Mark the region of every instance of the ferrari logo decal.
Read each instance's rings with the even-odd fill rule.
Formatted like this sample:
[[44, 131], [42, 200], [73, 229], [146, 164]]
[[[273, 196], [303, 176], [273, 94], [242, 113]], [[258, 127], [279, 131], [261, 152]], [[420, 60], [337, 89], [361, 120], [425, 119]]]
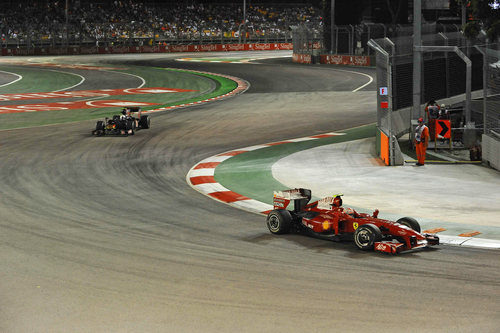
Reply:
[[358, 223], [354, 222], [353, 225], [354, 230], [356, 230], [358, 227]]

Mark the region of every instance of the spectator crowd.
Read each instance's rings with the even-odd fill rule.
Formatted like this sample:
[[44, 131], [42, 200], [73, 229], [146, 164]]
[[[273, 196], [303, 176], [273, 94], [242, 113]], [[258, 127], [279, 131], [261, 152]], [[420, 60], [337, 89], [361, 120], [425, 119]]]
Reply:
[[219, 39], [241, 37], [257, 38], [266, 36], [276, 38], [290, 37], [292, 27], [306, 23], [318, 29], [322, 24], [320, 10], [307, 5], [252, 5], [246, 7], [246, 24], [243, 24], [243, 11], [242, 4], [204, 4], [193, 1], [190, 5], [166, 3], [148, 4], [140, 1], [120, 0], [99, 3], [71, 0], [66, 16], [65, 0], [43, 1], [35, 1], [29, 2], [20, 2], [14, 5], [0, 5], [0, 32], [3, 41], [10, 40], [45, 40], [64, 39], [68, 36], [72, 40], [92, 40], [99, 41], [135, 38], [146, 38], [157, 41], [208, 38]]

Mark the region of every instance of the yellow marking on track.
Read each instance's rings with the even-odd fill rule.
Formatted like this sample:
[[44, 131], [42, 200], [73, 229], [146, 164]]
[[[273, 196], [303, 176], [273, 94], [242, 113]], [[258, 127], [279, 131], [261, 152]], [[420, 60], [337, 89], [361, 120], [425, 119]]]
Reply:
[[473, 231], [471, 232], [463, 233], [458, 235], [458, 236], [463, 237], [471, 237], [481, 234], [481, 232], [477, 231]]
[[428, 229], [421, 232], [426, 233], [437, 233], [448, 230], [444, 228], [435, 228], [433, 229]]

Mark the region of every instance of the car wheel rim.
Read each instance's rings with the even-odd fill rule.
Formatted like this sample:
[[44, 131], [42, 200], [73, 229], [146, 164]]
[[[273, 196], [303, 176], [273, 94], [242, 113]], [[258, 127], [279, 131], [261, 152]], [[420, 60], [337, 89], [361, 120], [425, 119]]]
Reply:
[[357, 235], [356, 239], [358, 244], [362, 245], [360, 246], [365, 246], [369, 245], [371, 240], [370, 233], [366, 230], [361, 230]]
[[277, 216], [275, 215], [273, 215], [269, 217], [269, 225], [271, 229], [272, 230], [274, 231], [279, 229], [279, 220]]

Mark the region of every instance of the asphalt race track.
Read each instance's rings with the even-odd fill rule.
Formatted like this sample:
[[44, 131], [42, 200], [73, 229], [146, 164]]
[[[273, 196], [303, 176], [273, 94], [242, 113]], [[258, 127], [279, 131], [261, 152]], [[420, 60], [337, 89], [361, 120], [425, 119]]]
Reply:
[[[139, 63], [151, 66], [189, 68], [237, 76], [250, 82], [251, 87], [246, 93], [227, 100], [152, 115], [152, 128], [129, 137], [93, 137], [89, 134], [96, 122], [90, 121], [0, 132], [0, 332], [347, 332], [497, 332], [500, 324], [500, 269], [498, 251], [442, 246], [436, 249], [391, 256], [357, 250], [352, 243], [333, 243], [301, 235], [272, 236], [267, 230], [264, 217], [232, 208], [199, 194], [186, 183], [186, 174], [193, 165], [206, 157], [240, 147], [340, 130], [374, 122], [375, 85], [371, 84], [357, 92], [351, 92], [367, 82], [367, 77], [350, 68], [297, 65], [286, 59], [260, 61], [256, 64], [218, 64], [173, 62], [166, 56], [131, 56], [104, 57], [104, 63]], [[94, 89], [109, 88], [108, 82], [93, 78]], [[374, 70], [364, 68], [363, 73], [374, 75]]]

